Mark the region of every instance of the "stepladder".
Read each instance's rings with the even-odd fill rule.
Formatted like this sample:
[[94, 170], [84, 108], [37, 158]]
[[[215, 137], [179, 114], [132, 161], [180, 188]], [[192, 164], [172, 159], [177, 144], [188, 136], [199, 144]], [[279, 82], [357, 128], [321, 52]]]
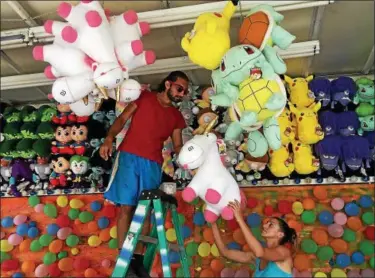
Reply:
[[[121, 250], [118, 257], [111, 278], [119, 278], [126, 277], [134, 251], [139, 241], [146, 243], [146, 250], [144, 258], [144, 266], [149, 274], [158, 249], [159, 251], [164, 277], [172, 277], [172, 273], [169, 260], [168, 253], [170, 249], [179, 252], [180, 261], [184, 277], [190, 277], [188, 262], [177, 211], [177, 200], [171, 195], [167, 194], [159, 189], [154, 190], [144, 190], [141, 194], [131, 223]], [[177, 240], [177, 244], [167, 243], [165, 227], [165, 217], [168, 210], [171, 210], [172, 221], [175, 231]], [[152, 226], [151, 234], [148, 236], [141, 235], [144, 223], [147, 216], [152, 210], [156, 221]]]

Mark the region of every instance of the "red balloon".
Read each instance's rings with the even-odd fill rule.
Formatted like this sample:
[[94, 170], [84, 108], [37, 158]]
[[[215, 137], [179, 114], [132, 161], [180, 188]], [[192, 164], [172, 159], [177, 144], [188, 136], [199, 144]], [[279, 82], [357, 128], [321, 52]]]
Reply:
[[106, 216], [108, 218], [114, 218], [116, 215], [116, 207], [113, 205], [106, 205], [105, 207], [104, 205], [103, 212], [104, 216]]
[[265, 216], [268, 216], [269, 217], [273, 215], [273, 207], [269, 205], [268, 205], [264, 207], [264, 212]]
[[54, 263], [48, 266], [48, 272], [50, 277], [59, 277], [61, 274], [61, 272], [58, 266], [58, 263]]
[[367, 226], [364, 232], [367, 239], [371, 240], [375, 240], [375, 227], [373, 226]]
[[238, 227], [239, 229], [239, 226], [236, 220], [234, 219], [227, 221], [227, 226], [233, 231], [235, 231]]
[[282, 200], [278, 202], [278, 208], [279, 212], [283, 214], [287, 214], [292, 212], [292, 203], [288, 201], [284, 200]]
[[73, 263], [73, 268], [76, 270], [87, 270], [85, 269], [89, 268], [90, 263], [88, 259], [82, 257], [78, 257], [80, 258], [75, 259]]
[[247, 199], [247, 204], [248, 208], [253, 209], [251, 208], [255, 208], [258, 204], [258, 200], [256, 198], [250, 197]]
[[61, 228], [68, 227], [70, 226], [70, 218], [66, 215], [59, 215], [56, 220], [56, 224]]
[[1, 270], [4, 271], [10, 271], [17, 270], [19, 267], [19, 262], [16, 260], [11, 259], [9, 260], [4, 260], [1, 264]]

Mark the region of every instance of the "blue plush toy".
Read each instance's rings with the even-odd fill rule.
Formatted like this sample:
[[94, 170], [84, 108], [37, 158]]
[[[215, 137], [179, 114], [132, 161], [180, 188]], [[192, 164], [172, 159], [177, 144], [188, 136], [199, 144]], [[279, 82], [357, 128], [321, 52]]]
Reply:
[[352, 136], [342, 137], [341, 154], [342, 152], [342, 168], [343, 172], [346, 172], [346, 165], [350, 169], [354, 171], [361, 169], [361, 173], [365, 175], [364, 160], [366, 163], [366, 168], [370, 168], [370, 149], [368, 141], [364, 138], [360, 136], [354, 135]]
[[355, 82], [350, 78], [345, 76], [341, 76], [331, 82], [331, 108], [333, 109], [337, 103], [339, 103], [346, 108], [348, 104], [352, 101], [357, 90], [357, 87]]
[[309, 89], [310, 91], [314, 93], [315, 99], [316, 101], [320, 101], [322, 105], [322, 108], [327, 107], [331, 101], [331, 83], [329, 79], [320, 77], [312, 80], [308, 83]]
[[371, 157], [374, 162], [375, 160], [375, 131], [370, 131], [372, 132], [365, 132], [363, 136], [365, 138], [366, 138], [369, 144], [370, 149], [371, 153]]
[[319, 141], [314, 147], [315, 151], [317, 155], [320, 159], [320, 168], [317, 173], [321, 175], [322, 168], [328, 171], [336, 170], [335, 171], [337, 174], [340, 168], [339, 165], [339, 159], [341, 155], [341, 147], [342, 141], [340, 136], [334, 135], [329, 135], [331, 136], [326, 136], [323, 140]]
[[338, 114], [337, 115], [336, 119], [338, 132], [343, 136], [348, 136], [355, 135], [360, 126], [360, 122], [357, 115], [354, 111], [346, 111]]
[[320, 113], [319, 114], [318, 120], [326, 136], [338, 134], [337, 119], [337, 114], [331, 111], [327, 110]]

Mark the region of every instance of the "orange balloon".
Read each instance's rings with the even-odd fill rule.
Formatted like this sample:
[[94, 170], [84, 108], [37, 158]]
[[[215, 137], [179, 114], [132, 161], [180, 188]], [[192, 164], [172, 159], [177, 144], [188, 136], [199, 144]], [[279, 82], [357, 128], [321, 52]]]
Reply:
[[294, 229], [297, 232], [295, 233], [299, 233], [302, 230], [303, 226], [303, 224], [294, 220], [289, 220], [287, 223], [289, 227]]
[[21, 268], [22, 272], [26, 274], [32, 274], [34, 272], [35, 268], [35, 263], [32, 261], [26, 261], [22, 263]]
[[325, 230], [319, 229], [314, 229], [312, 232], [312, 238], [318, 245], [323, 246], [327, 245], [328, 243], [328, 238], [329, 238], [328, 234]]
[[312, 265], [309, 256], [308, 256], [305, 254], [297, 254], [294, 259], [294, 266], [297, 270], [301, 272], [301, 271], [305, 271], [311, 269]]
[[165, 224], [165, 229], [168, 229], [173, 228], [173, 223], [170, 221], [166, 221]]
[[210, 265], [211, 269], [215, 272], [220, 272], [225, 266], [221, 260], [219, 259], [215, 259], [211, 261]]
[[86, 277], [97, 277], [99, 276], [96, 270], [92, 268], [89, 268], [85, 270], [84, 275]]
[[215, 277], [215, 276], [214, 272], [210, 269], [206, 269], [202, 270], [199, 277], [205, 277], [203, 278], [211, 277]]
[[80, 225], [81, 224], [81, 220], [80, 222], [79, 218], [78, 218], [74, 220], [74, 224], [76, 225]]
[[68, 257], [66, 258], [61, 259], [58, 263], [58, 267], [61, 271], [66, 272], [64, 271], [69, 271], [73, 270], [73, 259]]
[[347, 242], [341, 239], [335, 239], [330, 242], [330, 246], [331, 246], [335, 253], [344, 253], [348, 250], [348, 246]]
[[250, 251], [250, 249], [248, 245], [246, 244], [242, 247], [242, 251], [246, 252]]
[[313, 190], [313, 195], [319, 200], [323, 200], [327, 199], [328, 195], [327, 190], [324, 186], [315, 186]]
[[210, 243], [211, 244], [215, 243], [214, 242], [214, 239], [212, 229], [210, 228], [205, 228], [203, 231], [203, 236], [204, 240]]
[[88, 224], [88, 230], [91, 232], [96, 232], [98, 230], [98, 226], [96, 221], [90, 221]]
[[234, 241], [240, 244], [241, 245], [245, 244], [246, 242], [246, 241], [242, 232], [240, 228], [236, 229], [233, 233], [233, 237]]
[[309, 198], [306, 198], [302, 201], [303, 207], [306, 210], [311, 210], [315, 208], [315, 201], [313, 199]]
[[52, 241], [49, 246], [49, 250], [51, 253], [55, 253], [56, 254], [60, 252], [63, 246], [63, 241], [58, 239], [57, 239], [53, 241]]
[[19, 247], [19, 251], [22, 252], [26, 252], [30, 251], [30, 245], [32, 241], [31, 239], [24, 239], [26, 240], [22, 241]]
[[357, 217], [351, 216], [353, 217], [349, 217], [346, 224], [348, 227], [349, 228], [355, 231], [357, 231], [361, 229], [362, 229], [362, 224], [361, 220]]
[[102, 242], [106, 242], [110, 240], [111, 236], [110, 238], [110, 228], [106, 228], [102, 230], [101, 230], [99, 234], [99, 237]]

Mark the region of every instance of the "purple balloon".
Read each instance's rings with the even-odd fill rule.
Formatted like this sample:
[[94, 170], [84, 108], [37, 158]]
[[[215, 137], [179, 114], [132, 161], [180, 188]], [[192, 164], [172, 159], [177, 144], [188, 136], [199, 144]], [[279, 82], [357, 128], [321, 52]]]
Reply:
[[375, 275], [375, 274], [374, 270], [373, 270], [369, 268], [362, 270], [361, 273], [362, 277], [365, 278], [373, 278]]
[[335, 212], [334, 218], [334, 222], [339, 225], [345, 225], [347, 221], [347, 217], [345, 213], [341, 212], [337, 212], [336, 214]]
[[336, 224], [332, 224], [328, 226], [328, 231], [329, 235], [335, 238], [339, 238], [343, 235], [344, 231], [343, 227], [340, 225]]
[[237, 270], [234, 277], [237, 278], [250, 278], [250, 275], [248, 270], [244, 269], [241, 269]]
[[234, 277], [235, 273], [235, 271], [233, 269], [229, 268], [225, 268], [221, 271], [220, 276], [221, 277]]
[[360, 278], [362, 277], [359, 271], [360, 270], [354, 269], [356, 270], [351, 270], [347, 273], [347, 277], [350, 278]]

